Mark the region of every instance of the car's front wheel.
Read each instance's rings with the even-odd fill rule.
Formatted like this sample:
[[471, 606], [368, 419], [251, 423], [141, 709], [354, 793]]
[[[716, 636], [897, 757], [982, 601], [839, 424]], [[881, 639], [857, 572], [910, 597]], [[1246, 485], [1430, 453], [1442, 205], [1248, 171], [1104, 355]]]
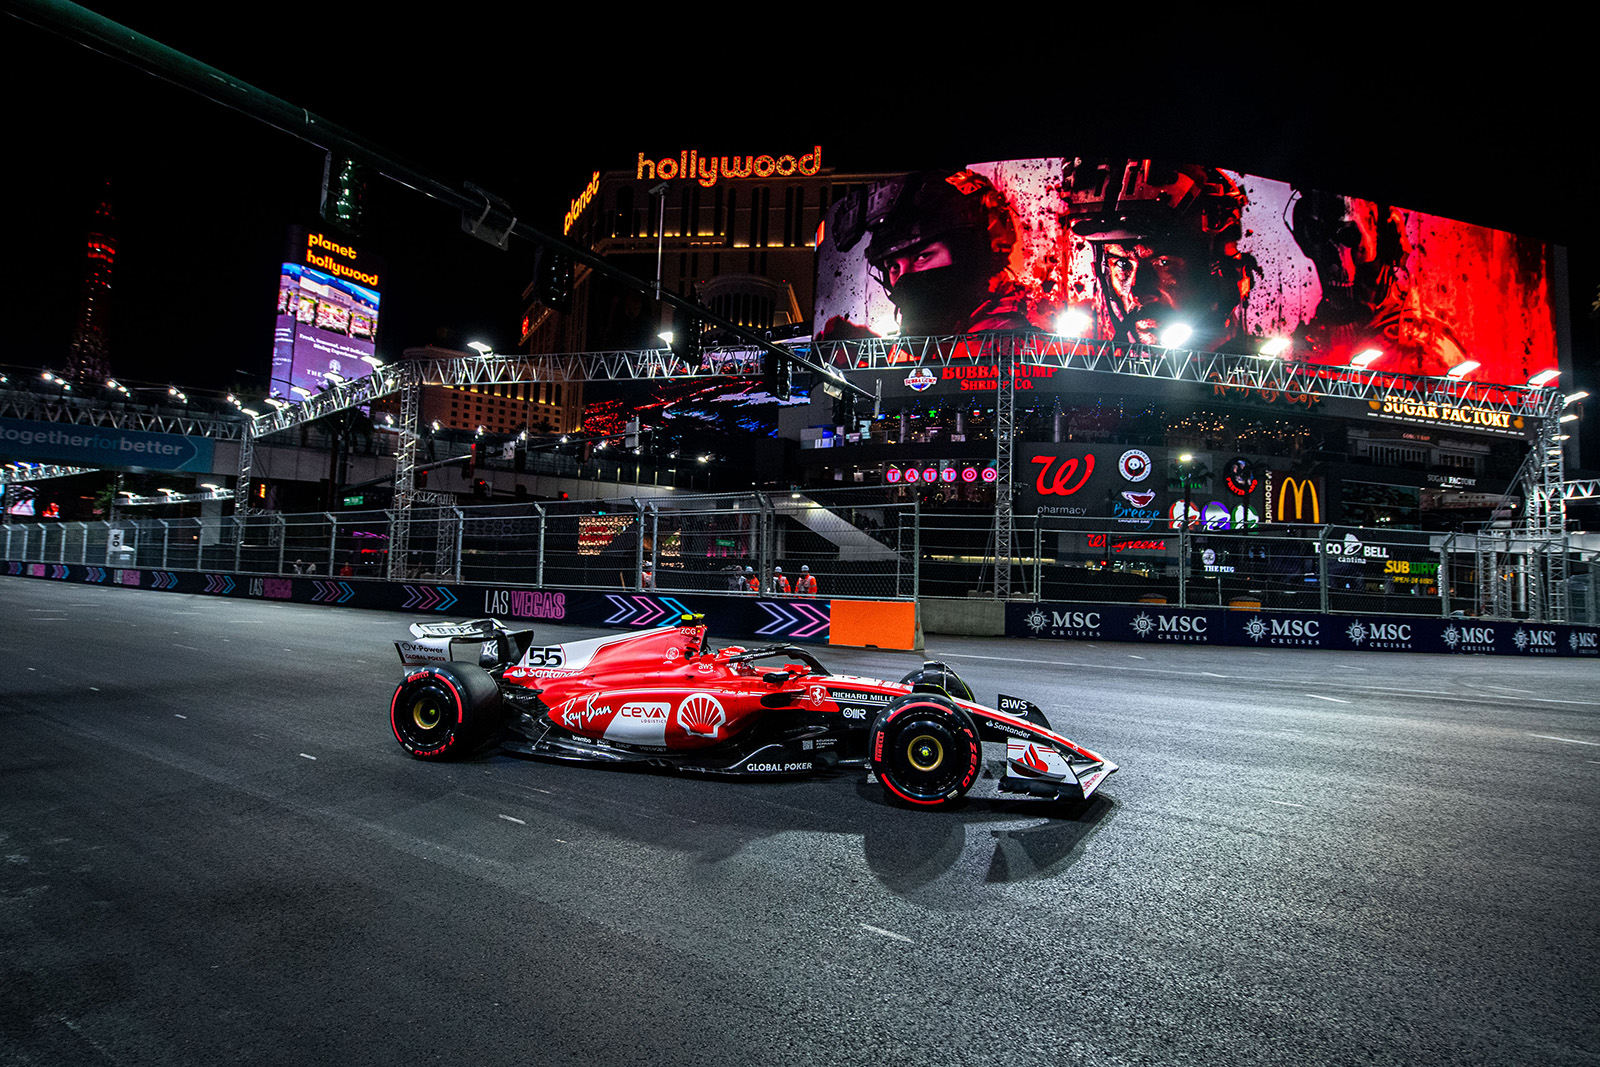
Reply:
[[408, 674], [397, 688], [391, 703], [391, 725], [398, 742], [413, 756], [423, 759], [445, 759], [465, 756], [483, 742], [499, 722], [504, 707], [497, 682], [485, 670], [470, 664], [452, 662], [419, 669]]
[[883, 712], [874, 723], [868, 739], [871, 764], [886, 792], [896, 799], [916, 805], [932, 807], [948, 805], [962, 798], [975, 782], [982, 766], [982, 745], [976, 726], [968, 713], [946, 698], [914, 693], [898, 701]]

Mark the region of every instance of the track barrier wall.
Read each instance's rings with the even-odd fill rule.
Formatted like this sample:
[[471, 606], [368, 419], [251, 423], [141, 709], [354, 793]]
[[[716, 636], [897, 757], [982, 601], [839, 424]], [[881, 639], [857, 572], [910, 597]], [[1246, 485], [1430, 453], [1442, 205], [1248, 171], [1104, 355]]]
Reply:
[[[0, 575], [158, 591], [467, 617], [493, 616], [507, 622], [544, 622], [638, 630], [669, 623], [684, 613], [704, 614], [713, 635], [724, 638], [912, 650], [923, 647], [918, 605], [907, 601], [848, 601], [708, 593], [673, 595], [418, 582], [400, 583], [352, 578], [281, 577], [8, 561], [0, 565]], [[975, 602], [1005, 609], [1003, 625], [935, 630], [1022, 638], [1375, 652], [1383, 651], [1600, 658], [1600, 626], [1473, 618], [1394, 615], [1340, 615], [1248, 609], [1188, 608], [1156, 603], [1130, 605], [1071, 602]]]

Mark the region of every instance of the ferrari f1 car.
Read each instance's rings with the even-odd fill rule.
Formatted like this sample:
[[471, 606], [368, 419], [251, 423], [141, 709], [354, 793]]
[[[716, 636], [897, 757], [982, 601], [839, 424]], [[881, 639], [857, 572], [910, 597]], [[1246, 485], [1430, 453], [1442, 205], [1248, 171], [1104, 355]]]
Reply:
[[978, 704], [956, 671], [930, 660], [897, 683], [831, 673], [805, 648], [789, 645], [711, 649], [701, 617], [686, 615], [679, 626], [539, 647], [531, 630], [512, 629], [495, 620], [412, 625], [413, 640], [395, 642], [407, 672], [393, 695], [390, 716], [394, 737], [418, 759], [439, 760], [471, 754], [495, 739], [509, 753], [554, 760], [652, 766], [710, 775], [759, 777], [810, 774], [838, 767], [869, 767], [890, 796], [911, 805], [938, 807], [962, 799], [984, 770], [983, 741], [1006, 744], [1006, 760], [999, 791], [1048, 799], [1087, 799], [1119, 766], [1054, 731], [1040, 708], [1024, 699], [1000, 695], [997, 708]]

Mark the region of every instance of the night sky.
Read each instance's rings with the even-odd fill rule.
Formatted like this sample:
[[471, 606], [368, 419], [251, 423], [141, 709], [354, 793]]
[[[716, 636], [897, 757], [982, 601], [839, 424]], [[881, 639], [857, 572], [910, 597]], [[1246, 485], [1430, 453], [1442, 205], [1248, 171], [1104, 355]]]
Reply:
[[[256, 21], [215, 5], [99, 2], [93, 10], [354, 132], [454, 187], [467, 180], [499, 194], [533, 225], [553, 232], [592, 171], [632, 166], [637, 153], [797, 153], [822, 144], [826, 165], [847, 172], [1072, 154], [1176, 157], [1333, 190], [1546, 239], [1570, 247], [1577, 382], [1595, 391], [1596, 322], [1588, 313], [1600, 275], [1595, 108], [1554, 77], [1490, 59], [1504, 37], [1421, 64], [1384, 60], [1370, 35], [1346, 44], [1329, 25], [1313, 50], [1298, 36], [1200, 57], [1123, 59], [1131, 45], [1078, 31], [1045, 57], [1014, 54], [1023, 42], [987, 41], [980, 56], [951, 59], [949, 46], [922, 52], [897, 38], [894, 60], [865, 26], [799, 25], [773, 39], [692, 6], [659, 11], [664, 27], [613, 24], [619, 10], [558, 30], [550, 9], [521, 18], [462, 4], [416, 16], [368, 16], [349, 6], [272, 8]], [[120, 379], [222, 390], [263, 380], [269, 363], [278, 270], [288, 225], [316, 219], [323, 151], [17, 19], [11, 2], [0, 20], [0, 61], [8, 85], [4, 371], [64, 367], [83, 270], [83, 244], [100, 183], [110, 178], [118, 224], [111, 367]], [[461, 233], [457, 211], [380, 178], [368, 193], [368, 233], [359, 245], [388, 259], [379, 354], [393, 359], [407, 346], [480, 340], [511, 350], [533, 255], [524, 243], [504, 253]], [[685, 36], [694, 11], [729, 32], [694, 31], [694, 45], [663, 53], [656, 42]], [[1406, 32], [1386, 26], [1391, 54]]]

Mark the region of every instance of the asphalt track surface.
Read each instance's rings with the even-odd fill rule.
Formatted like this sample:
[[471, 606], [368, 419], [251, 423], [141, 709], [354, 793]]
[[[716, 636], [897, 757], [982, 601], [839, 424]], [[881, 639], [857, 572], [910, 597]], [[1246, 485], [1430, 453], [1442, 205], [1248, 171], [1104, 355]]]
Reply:
[[[895, 808], [861, 775], [746, 783], [538, 763], [496, 755], [445, 766], [407, 759], [389, 733], [386, 702], [400, 671], [391, 643], [415, 617], [0, 578], [7, 651], [0, 681], [0, 1062], [7, 1064], [1257, 1064], [1592, 1064], [1600, 1062], [1600, 663], [1580, 661], [931, 638], [929, 652], [957, 665], [982, 700], [1000, 689], [1038, 701], [1061, 730], [1124, 766], [1088, 806], [1065, 807], [978, 795], [952, 813]], [[898, 678], [918, 657], [900, 653], [827, 651], [833, 670]], [[550, 627], [552, 641], [594, 632]]]

